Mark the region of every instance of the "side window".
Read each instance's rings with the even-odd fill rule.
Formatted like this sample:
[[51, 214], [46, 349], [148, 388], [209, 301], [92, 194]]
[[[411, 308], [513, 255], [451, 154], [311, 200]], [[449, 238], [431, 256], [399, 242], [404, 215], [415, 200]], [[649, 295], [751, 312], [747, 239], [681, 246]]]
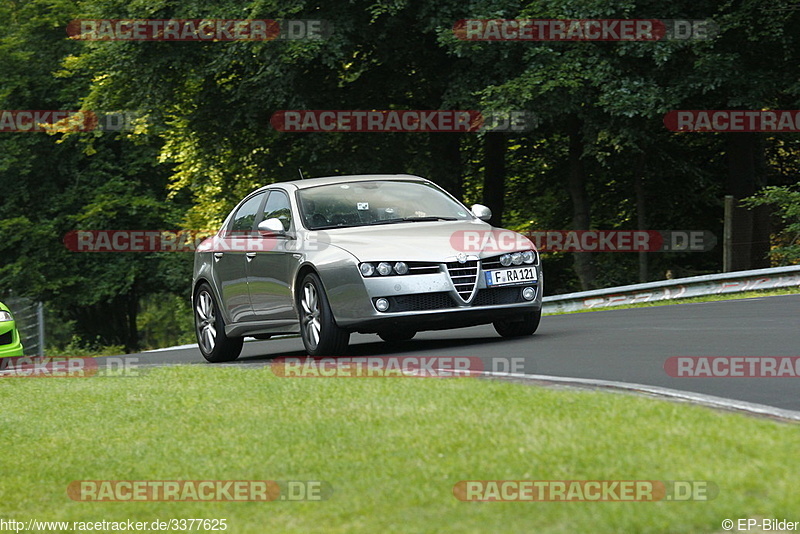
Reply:
[[241, 205], [234, 216], [229, 231], [230, 234], [249, 235], [254, 231], [255, 220], [262, 202], [265, 197], [265, 193], [261, 193], [251, 198]]
[[272, 191], [270, 194], [265, 206], [262, 221], [272, 218], [277, 218], [282, 222], [285, 230], [289, 232], [292, 218], [289, 199], [287, 195], [281, 191]]

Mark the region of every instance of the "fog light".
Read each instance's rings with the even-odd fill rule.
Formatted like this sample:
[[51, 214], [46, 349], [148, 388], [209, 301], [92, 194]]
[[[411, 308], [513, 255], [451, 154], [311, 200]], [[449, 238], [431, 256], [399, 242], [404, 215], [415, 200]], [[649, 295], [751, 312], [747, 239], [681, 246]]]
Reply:
[[377, 268], [377, 272], [381, 275], [385, 276], [391, 274], [392, 270], [392, 268], [390, 264], [385, 262], [382, 262], [378, 264]]
[[374, 268], [372, 264], [368, 263], [362, 263], [360, 266], [360, 271], [363, 276], [368, 277], [373, 275], [374, 273]]
[[515, 265], [519, 265], [523, 263], [523, 258], [522, 253], [516, 252], [511, 255], [511, 256], [512, 263]]
[[378, 311], [383, 312], [387, 311], [389, 307], [389, 301], [385, 298], [378, 298], [375, 302], [375, 306]]
[[525, 300], [530, 301], [534, 299], [536, 293], [534, 288], [530, 287], [525, 287], [522, 292], [522, 295]]
[[394, 266], [394, 270], [397, 274], [402, 275], [408, 273], [408, 265], [404, 262], [397, 262]]
[[524, 262], [524, 263], [529, 264], [535, 263], [534, 262], [535, 257], [533, 252], [531, 251], [526, 251], [522, 253], [522, 258]]
[[500, 262], [502, 266], [510, 266], [512, 262], [512, 259], [510, 254], [503, 254], [500, 258]]

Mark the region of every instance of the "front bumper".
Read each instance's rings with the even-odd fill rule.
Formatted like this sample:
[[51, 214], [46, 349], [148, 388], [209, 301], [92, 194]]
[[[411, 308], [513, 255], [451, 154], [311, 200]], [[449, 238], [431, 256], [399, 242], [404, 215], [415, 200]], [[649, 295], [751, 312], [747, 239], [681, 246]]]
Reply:
[[374, 318], [359, 321], [344, 327], [348, 330], [361, 333], [374, 333], [393, 328], [404, 328], [419, 331], [444, 330], [448, 329], [468, 327], [491, 323], [497, 320], [519, 318], [524, 314], [537, 312], [541, 310], [541, 304], [527, 303], [508, 306], [476, 307], [417, 312], [406, 312], [390, 314], [383, 314]]
[[[541, 311], [543, 282], [541, 264], [533, 266], [537, 273], [537, 281], [499, 287], [489, 287], [485, 281], [483, 264], [479, 262], [473, 291], [467, 299], [456, 288], [445, 263], [434, 273], [364, 278], [354, 268], [355, 276], [348, 276], [347, 284], [342, 284], [341, 275], [330, 300], [337, 325], [353, 332], [372, 333], [394, 327], [403, 327], [420, 331], [472, 326]], [[375, 302], [379, 297], [389, 300], [389, 309], [383, 313], [376, 309]], [[536, 296], [531, 300], [523, 299], [522, 292], [525, 287], [533, 287]], [[347, 299], [338, 299], [336, 293], [347, 287]]]
[[23, 356], [23, 347], [14, 321], [8, 321], [0, 323], [0, 358], [5, 357], [16, 357]]

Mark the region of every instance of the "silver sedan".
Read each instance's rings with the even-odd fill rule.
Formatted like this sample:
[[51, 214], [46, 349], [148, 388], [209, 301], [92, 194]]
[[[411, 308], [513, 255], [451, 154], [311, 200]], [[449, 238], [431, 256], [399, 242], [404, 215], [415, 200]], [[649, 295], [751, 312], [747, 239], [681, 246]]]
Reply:
[[238, 358], [245, 335], [263, 339], [279, 334], [300, 334], [306, 350], [312, 356], [346, 354], [351, 332], [376, 333], [386, 341], [409, 341], [418, 331], [447, 329], [492, 323], [502, 337], [533, 335], [540, 322], [543, 280], [539, 254], [532, 242], [518, 233], [492, 227], [484, 221], [492, 216], [488, 208], [476, 204], [469, 209], [429, 180], [410, 175], [366, 175], [320, 178], [271, 184], [247, 195], [227, 217], [218, 233], [201, 243], [195, 254], [193, 281], [193, 304], [199, 348], [207, 361], [220, 362]]

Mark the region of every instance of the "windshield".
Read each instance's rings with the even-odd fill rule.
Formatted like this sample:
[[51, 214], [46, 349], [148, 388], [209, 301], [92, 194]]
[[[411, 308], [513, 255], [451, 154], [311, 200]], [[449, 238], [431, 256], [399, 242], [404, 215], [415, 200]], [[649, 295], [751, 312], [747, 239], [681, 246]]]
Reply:
[[298, 196], [302, 216], [306, 227], [313, 230], [331, 228], [447, 220], [472, 220], [472, 215], [460, 204], [431, 184], [421, 182], [399, 181], [367, 181], [331, 184], [300, 190]]

